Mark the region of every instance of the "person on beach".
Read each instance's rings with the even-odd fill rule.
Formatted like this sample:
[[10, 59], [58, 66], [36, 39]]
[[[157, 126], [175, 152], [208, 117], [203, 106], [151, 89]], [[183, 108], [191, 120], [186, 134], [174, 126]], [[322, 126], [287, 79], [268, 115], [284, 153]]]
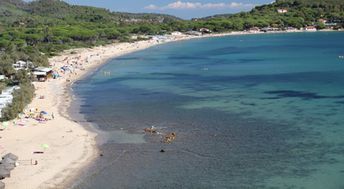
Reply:
[[53, 120], [54, 118], [54, 114], [53, 112], [51, 116], [52, 118]]

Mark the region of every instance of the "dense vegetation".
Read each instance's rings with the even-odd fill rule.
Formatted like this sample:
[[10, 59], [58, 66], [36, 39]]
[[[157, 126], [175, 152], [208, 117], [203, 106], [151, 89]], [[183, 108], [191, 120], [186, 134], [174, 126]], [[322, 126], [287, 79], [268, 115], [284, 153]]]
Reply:
[[8, 106], [2, 110], [2, 117], [0, 120], [3, 121], [15, 119], [19, 113], [21, 113], [25, 107], [29, 104], [34, 96], [34, 86], [29, 82], [24, 82], [19, 85], [20, 87], [20, 89], [15, 91], [13, 94], [13, 102]]
[[[78, 47], [88, 47], [121, 41], [129, 41], [131, 35], [145, 35], [162, 34], [174, 31], [182, 31], [197, 30], [201, 28], [208, 28], [215, 32], [238, 31], [244, 30], [254, 27], [292, 27], [299, 28], [311, 25], [316, 25], [320, 28], [324, 27], [323, 23], [317, 22], [322, 19], [338, 23], [337, 27], [342, 27], [344, 19], [344, 0], [278, 0], [274, 3], [256, 7], [252, 11], [235, 14], [221, 15], [187, 21], [172, 16], [159, 14], [137, 14], [113, 12], [105, 9], [83, 6], [70, 5], [60, 0], [39, 0], [28, 3], [21, 0], [0, 0], [0, 75], [13, 76], [11, 81], [0, 82], [0, 90], [7, 85], [12, 85], [17, 82], [23, 87], [15, 93], [15, 102], [3, 113], [8, 118], [12, 118], [32, 99], [33, 89], [28, 78], [23, 77], [23, 73], [16, 73], [11, 65], [19, 60], [31, 61], [36, 65], [48, 65], [47, 58], [63, 50]], [[278, 13], [277, 9], [288, 9], [287, 13]]]
[[98, 45], [120, 40], [128, 40], [129, 33], [154, 33], [159, 32], [159, 28], [151, 25], [151, 23], [155, 23], [159, 24], [177, 20], [177, 18], [171, 16], [165, 15], [117, 13], [113, 13], [105, 9], [82, 6], [74, 6], [58, 0], [46, 0], [34, 1], [30, 3], [26, 3], [16, 0], [0, 0], [2, 9], [0, 9], [0, 21], [3, 26], [0, 43], [0, 48], [7, 47], [9, 43], [14, 43], [16, 47], [22, 50], [26, 50], [27, 48], [34, 47], [40, 51], [49, 55], [67, 48]]
[[[274, 3], [256, 7], [249, 12], [236, 14], [224, 15], [217, 15], [198, 20], [199, 25], [207, 26], [215, 31], [242, 30], [248, 29], [252, 27], [276, 27], [280, 28], [289, 27], [301, 28], [307, 26], [314, 25], [322, 27], [322, 23], [318, 23], [319, 19], [324, 19], [330, 22], [334, 22], [338, 23], [338, 27], [342, 27], [344, 20], [344, 1], [340, 0], [278, 0]], [[277, 12], [278, 9], [285, 9], [289, 12], [281, 14]]]

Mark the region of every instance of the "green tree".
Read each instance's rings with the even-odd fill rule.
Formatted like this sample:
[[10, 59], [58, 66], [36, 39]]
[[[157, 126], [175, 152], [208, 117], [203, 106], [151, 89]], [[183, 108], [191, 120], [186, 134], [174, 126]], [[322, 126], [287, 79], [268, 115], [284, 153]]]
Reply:
[[325, 29], [326, 27], [326, 25], [322, 22], [317, 22], [316, 25], [317, 29]]

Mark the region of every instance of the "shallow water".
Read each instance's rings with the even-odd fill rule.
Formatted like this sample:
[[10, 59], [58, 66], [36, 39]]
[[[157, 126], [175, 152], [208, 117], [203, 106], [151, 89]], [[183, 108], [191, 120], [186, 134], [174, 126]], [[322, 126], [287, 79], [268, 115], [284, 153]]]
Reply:
[[[99, 146], [104, 156], [100, 158], [89, 168], [73, 188], [286, 188], [335, 189], [344, 188], [344, 118], [344, 60], [338, 57], [344, 55], [344, 33], [333, 32], [329, 33], [308, 33], [235, 36], [184, 41], [162, 45], [114, 59], [87, 78], [74, 85], [74, 92], [81, 102], [80, 113], [84, 115], [87, 121], [96, 124], [99, 129], [106, 133], [107, 142]], [[143, 128], [155, 125], [161, 133], [177, 132], [177, 140], [170, 145], [162, 144], [160, 135], [144, 135]], [[160, 149], [164, 149], [166, 153], [159, 153]]]

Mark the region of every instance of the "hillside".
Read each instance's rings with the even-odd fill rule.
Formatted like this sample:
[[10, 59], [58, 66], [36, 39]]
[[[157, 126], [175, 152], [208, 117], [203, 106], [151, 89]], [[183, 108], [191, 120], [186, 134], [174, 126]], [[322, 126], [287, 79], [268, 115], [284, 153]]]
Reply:
[[127, 40], [130, 33], [146, 33], [150, 34], [157, 33], [161, 30], [158, 26], [163, 24], [181, 20], [174, 16], [159, 14], [139, 14], [114, 12], [101, 8], [71, 5], [61, 0], [43, 0], [33, 1], [29, 3], [19, 0], [0, 0], [0, 32], [2, 32], [0, 40], [0, 48], [5, 48], [10, 43], [21, 49], [25, 46], [35, 46], [35, 49], [49, 54], [73, 47], [90, 46], [99, 44], [110, 43], [114, 40]]
[[173, 21], [181, 19], [170, 15], [156, 14], [139, 14], [116, 12], [112, 12], [106, 9], [86, 6], [71, 5], [63, 1], [59, 0], [42, 0], [34, 1], [27, 3], [21, 0], [0, 0], [0, 15], [7, 17], [2, 17], [1, 21], [3, 22], [10, 23], [14, 21], [16, 17], [20, 16], [33, 17], [42, 17], [52, 19], [59, 19], [66, 20], [94, 22], [95, 21], [107, 22], [128, 23], [134, 22], [161, 23]]
[[[278, 0], [274, 3], [255, 7], [254, 9], [249, 12], [245, 12], [236, 14], [222, 15], [218, 15], [197, 20], [202, 23], [206, 23], [209, 27], [215, 31], [240, 30], [248, 29], [252, 27], [268, 27], [268, 26], [281, 28], [286, 27], [292, 27], [299, 28], [311, 25], [315, 25], [323, 27], [322, 23], [318, 23], [320, 19], [325, 20], [328, 22], [336, 22], [339, 27], [344, 23], [344, 1], [340, 0]], [[279, 10], [284, 10], [287, 12], [281, 13], [277, 12]]]
[[333, 6], [344, 5], [344, 2], [341, 0], [277, 0], [276, 4], [282, 5], [283, 4], [287, 5], [288, 7], [288, 3], [290, 5], [294, 4], [297, 5], [303, 5], [312, 7], [313, 6], [317, 6], [318, 8], [319, 4], [321, 6]]
[[260, 15], [264, 14], [268, 14], [277, 9], [284, 9], [288, 10], [288, 13], [280, 15], [279, 16], [280, 19], [294, 17], [298, 17], [303, 18], [305, 22], [315, 22], [319, 19], [325, 19], [333, 21], [337, 21], [341, 22], [344, 18], [344, 1], [340, 0], [278, 0], [275, 4], [261, 6], [256, 8], [250, 13], [255, 14], [259, 13]]

